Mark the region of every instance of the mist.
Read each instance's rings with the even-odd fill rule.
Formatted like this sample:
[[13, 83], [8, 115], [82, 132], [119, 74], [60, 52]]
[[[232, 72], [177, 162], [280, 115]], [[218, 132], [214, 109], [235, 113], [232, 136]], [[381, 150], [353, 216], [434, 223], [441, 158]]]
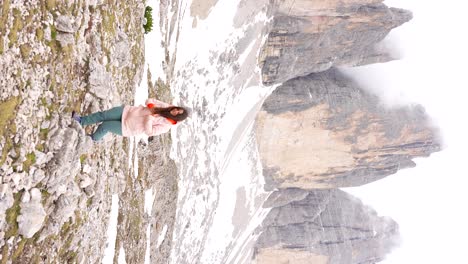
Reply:
[[400, 60], [362, 67], [342, 69], [346, 74], [350, 76], [366, 90], [378, 96], [386, 107], [397, 107], [413, 104], [419, 104], [423, 106], [435, 125], [440, 129], [443, 145], [443, 151], [431, 155], [430, 159], [421, 158], [416, 160], [416, 168], [403, 170], [382, 180], [361, 187], [345, 189], [374, 208], [382, 215], [391, 216], [399, 223], [402, 243], [383, 263], [466, 263], [467, 258], [464, 252], [464, 238], [468, 235], [466, 205], [468, 198], [466, 190], [465, 153], [468, 146], [465, 112], [467, 83], [465, 75], [468, 45], [465, 26], [468, 22], [464, 11], [468, 5], [460, 1], [405, 1], [396, 0], [384, 2], [388, 5], [412, 10], [414, 19], [392, 31], [385, 41], [392, 53], [400, 56]]

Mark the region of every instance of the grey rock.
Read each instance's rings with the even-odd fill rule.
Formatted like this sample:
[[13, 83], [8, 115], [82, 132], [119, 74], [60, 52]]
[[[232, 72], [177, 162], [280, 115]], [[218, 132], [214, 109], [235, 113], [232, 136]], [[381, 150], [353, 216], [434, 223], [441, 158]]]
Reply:
[[73, 191], [69, 189], [69, 192], [65, 195], [61, 195], [57, 201], [56, 203], [56, 207], [55, 211], [56, 211], [53, 216], [54, 220], [60, 224], [60, 226], [65, 222], [72, 216], [73, 216], [75, 210], [76, 210], [78, 203], [78, 198], [80, 193], [76, 186], [75, 186]]
[[104, 0], [91, 0], [87, 1], [88, 5], [91, 6], [97, 6], [102, 5], [104, 4]]
[[70, 17], [61, 15], [63, 16], [58, 16], [55, 22], [55, 26], [57, 30], [58, 31], [68, 33], [73, 33], [77, 30], [74, 29], [73, 24]]
[[301, 263], [334, 264], [375, 263], [383, 259], [399, 241], [398, 223], [387, 217], [379, 217], [374, 210], [364, 205], [356, 198], [340, 190], [333, 190], [315, 190], [310, 192], [305, 199], [272, 209], [264, 221], [261, 228], [262, 232], [257, 241], [255, 259], [258, 264], [268, 263], [272, 264], [279, 263]]
[[131, 57], [130, 50], [130, 43], [128, 39], [128, 37], [123, 31], [119, 31], [118, 34], [118, 38], [115, 44], [115, 50], [113, 54], [113, 56], [117, 63], [117, 66], [121, 67], [125, 67], [129, 65], [130, 61], [130, 55]]
[[78, 206], [79, 210], [87, 210], [88, 208], [88, 200], [89, 198], [85, 195], [81, 195], [78, 202]]
[[70, 45], [75, 43], [75, 39], [73, 34], [67, 33], [60, 33], [58, 34], [57, 35], [56, 40], [59, 41], [62, 46], [65, 46]]
[[33, 185], [35, 185], [39, 183], [44, 179], [45, 179], [46, 175], [44, 171], [45, 170], [39, 169], [35, 170], [35, 171], [33, 175], [32, 180]]
[[111, 90], [112, 89], [111, 84], [112, 77], [106, 70], [104, 66], [94, 61], [90, 62], [90, 75], [89, 79], [90, 87], [90, 92], [100, 99], [104, 99], [108, 98]]
[[12, 191], [10, 190], [9, 192], [9, 185], [7, 184], [0, 184], [0, 199], [4, 199], [8, 200], [7, 199], [6, 197], [9, 195], [6, 194]]
[[40, 190], [37, 188], [32, 188], [30, 191], [30, 200], [36, 202], [40, 202], [40, 201], [42, 197]]
[[50, 126], [50, 121], [48, 120], [44, 120], [41, 124], [41, 129], [48, 129]]
[[18, 186], [20, 185], [20, 181], [24, 178], [24, 173], [13, 173], [11, 176], [11, 181], [12, 181], [14, 186]]
[[356, 0], [343, 2], [339, 1], [318, 1], [298, 0], [293, 2], [289, 1], [272, 1], [272, 10], [273, 20], [267, 41], [262, 50], [260, 60], [262, 71], [263, 82], [267, 84], [280, 83], [299, 76], [303, 76], [310, 73], [324, 71], [333, 66], [354, 66], [391, 60], [392, 56], [379, 44], [389, 32], [392, 29], [410, 20], [412, 16], [410, 12], [402, 9], [390, 8], [382, 4], [382, 0]]
[[60, 230], [64, 223], [74, 216], [74, 212], [78, 207], [78, 203], [80, 195], [80, 191], [78, 187], [75, 182], [72, 181], [68, 183], [66, 191], [61, 195], [59, 197], [55, 203], [55, 206], [52, 212], [49, 216], [49, 220], [47, 225], [42, 231], [40, 236], [39, 241], [41, 241], [48, 236], [53, 234], [57, 234]]
[[40, 167], [49, 161], [52, 157], [52, 156], [40, 151], [36, 150], [34, 152], [36, 158], [35, 163], [36, 166]]
[[20, 205], [20, 214], [17, 219], [18, 225], [18, 233], [27, 238], [31, 238], [42, 226], [45, 219], [46, 213], [41, 202], [41, 195], [39, 189], [31, 189], [30, 199], [24, 199], [29, 202], [22, 202]]
[[76, 122], [72, 122], [70, 127], [59, 129], [55, 132], [49, 142], [49, 146], [52, 146], [55, 152], [54, 156], [48, 164], [47, 162], [46, 171], [48, 172], [47, 187], [50, 193], [54, 193], [57, 197], [66, 192], [68, 184], [73, 181], [74, 177], [78, 174], [81, 168], [81, 165], [78, 158], [91, 147], [92, 141], [86, 136], [82, 127]]
[[[4, 238], [5, 233], [6, 232], [2, 231], [3, 230], [3, 226], [0, 226], [1, 229], [0, 230], [0, 247], [3, 247], [5, 243]], [[0, 257], [2, 256], [0, 253]]]
[[82, 177], [81, 178], [79, 185], [81, 189], [82, 187], [83, 189], [95, 183], [95, 179], [93, 179], [90, 177], [86, 175]]
[[434, 128], [421, 106], [411, 106], [388, 109], [382, 106], [378, 98], [362, 90], [350, 79], [334, 68], [324, 72], [296, 78], [285, 83], [276, 89], [265, 101], [257, 117], [255, 130], [268, 191], [277, 188], [295, 188], [308, 189], [359, 186], [395, 173], [400, 169], [414, 166], [413, 158], [427, 156], [440, 149], [438, 130]]
[[95, 196], [96, 192], [92, 185], [90, 185], [85, 188], [85, 192], [88, 197], [92, 197]]
[[7, 175], [13, 172], [13, 168], [12, 170], [11, 166], [7, 166], [9, 165], [5, 163], [1, 166], [0, 171], [2, 172], [2, 176], [5, 175]]
[[21, 198], [21, 202], [23, 203], [27, 203], [31, 200], [31, 196], [29, 192], [25, 192]]
[[92, 171], [92, 167], [87, 164], [86, 163], [83, 167], [82, 165], [82, 169], [83, 173], [90, 174]]

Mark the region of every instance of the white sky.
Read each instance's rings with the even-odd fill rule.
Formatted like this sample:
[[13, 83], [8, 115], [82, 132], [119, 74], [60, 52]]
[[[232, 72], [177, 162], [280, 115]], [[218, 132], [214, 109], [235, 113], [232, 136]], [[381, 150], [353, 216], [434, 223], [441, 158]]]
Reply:
[[468, 2], [451, 0], [446, 1], [398, 0], [385, 1], [388, 6], [402, 7], [413, 11], [414, 19], [392, 32], [389, 38], [402, 54], [402, 60], [389, 63], [368, 66], [352, 70], [366, 86], [384, 97], [384, 101], [391, 105], [412, 102], [421, 103], [442, 131], [445, 145], [444, 150], [427, 158], [416, 159], [417, 167], [401, 171], [382, 180], [361, 187], [346, 189], [361, 198], [365, 204], [372, 206], [381, 215], [389, 215], [399, 223], [402, 243], [382, 264], [426, 263], [468, 263], [465, 240], [468, 235], [468, 214], [467, 209], [468, 195], [465, 151], [468, 151], [467, 128], [465, 115], [468, 111], [463, 108], [468, 104], [466, 75], [468, 56], [468, 27]]

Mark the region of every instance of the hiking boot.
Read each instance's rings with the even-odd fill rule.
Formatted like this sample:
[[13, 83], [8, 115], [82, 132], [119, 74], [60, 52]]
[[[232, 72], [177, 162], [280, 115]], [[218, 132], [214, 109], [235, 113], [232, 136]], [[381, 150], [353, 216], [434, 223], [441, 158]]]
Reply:
[[81, 116], [78, 115], [78, 113], [77, 115], [75, 111], [72, 111], [72, 119], [74, 119], [76, 121], [81, 124]]

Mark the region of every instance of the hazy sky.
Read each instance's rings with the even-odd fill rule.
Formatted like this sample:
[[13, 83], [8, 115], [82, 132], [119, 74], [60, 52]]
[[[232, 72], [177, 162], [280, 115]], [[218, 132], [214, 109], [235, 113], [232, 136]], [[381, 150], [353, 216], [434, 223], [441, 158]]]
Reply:
[[351, 192], [376, 209], [379, 214], [390, 216], [399, 223], [403, 243], [382, 264], [418, 263], [468, 263], [465, 238], [468, 237], [468, 182], [466, 168], [468, 146], [466, 117], [468, 102], [467, 89], [468, 34], [468, 2], [459, 0], [439, 1], [405, 0], [393, 0], [384, 2], [390, 6], [406, 8], [413, 11], [414, 19], [392, 32], [389, 37], [390, 41], [402, 55], [403, 59], [390, 63], [367, 66], [352, 70], [365, 86], [383, 97], [384, 101], [390, 105], [414, 102], [422, 104], [435, 123], [441, 130], [444, 141], [444, 150], [427, 158], [416, 159], [417, 167], [401, 171], [382, 180], [357, 188], [352, 188]]

